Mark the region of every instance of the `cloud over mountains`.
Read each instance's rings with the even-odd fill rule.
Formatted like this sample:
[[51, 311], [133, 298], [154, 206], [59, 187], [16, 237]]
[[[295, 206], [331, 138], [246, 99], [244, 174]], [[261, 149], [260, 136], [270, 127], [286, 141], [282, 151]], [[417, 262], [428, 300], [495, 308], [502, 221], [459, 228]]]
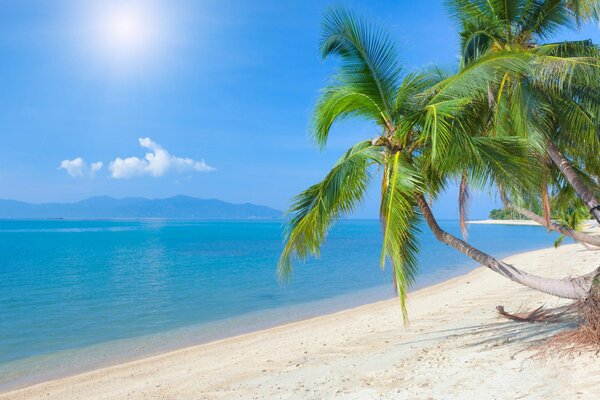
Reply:
[[[196, 160], [189, 158], [178, 157], [171, 154], [165, 149], [146, 136], [145, 138], [139, 138], [139, 143], [141, 147], [148, 150], [142, 159], [134, 156], [123, 158], [118, 157], [109, 163], [108, 169], [112, 178], [117, 179], [126, 179], [143, 176], [160, 177], [170, 173], [205, 172], [215, 171], [215, 168], [209, 165], [203, 160]], [[94, 176], [103, 166], [103, 162], [96, 162], [89, 165], [80, 157], [70, 160], [63, 160], [58, 168], [65, 169], [69, 175], [73, 177]]]
[[60, 165], [58, 169], [63, 169], [72, 177], [79, 177], [88, 176], [93, 177], [97, 171], [103, 168], [103, 162], [95, 162], [88, 165], [80, 156], [72, 160], [63, 160]]

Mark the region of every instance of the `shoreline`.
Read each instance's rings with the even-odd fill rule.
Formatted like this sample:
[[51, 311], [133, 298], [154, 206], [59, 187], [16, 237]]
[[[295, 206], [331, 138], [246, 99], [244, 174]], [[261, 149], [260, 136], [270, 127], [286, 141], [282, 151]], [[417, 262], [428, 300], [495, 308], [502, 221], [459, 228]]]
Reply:
[[[56, 353], [18, 360], [0, 368], [0, 374], [5, 370], [23, 369], [35, 365], [36, 370], [54, 370], [53, 373], [40, 374], [26, 379], [18, 379], [13, 384], [0, 382], [0, 399], [3, 394], [24, 389], [48, 382], [64, 379], [116, 366], [123, 365], [187, 349], [261, 332], [318, 318], [325, 318], [332, 315], [379, 303], [394, 302], [396, 298], [392, 288], [388, 285], [381, 285], [322, 299], [271, 309], [256, 311], [225, 319], [197, 324], [132, 338], [119, 339], [96, 344], [83, 348], [69, 349]], [[429, 278], [417, 285], [414, 291], [410, 292], [411, 297], [429, 289], [463, 277], [475, 271], [477, 266], [470, 267], [466, 266], [457, 267], [457, 272], [439, 279], [426, 274], [422, 275]], [[74, 359], [58, 361], [51, 358], [62, 353], [83, 352], [88, 359], [90, 355], [101, 358], [88, 363], [56, 372], [56, 368], [63, 368], [66, 362], [70, 364]], [[204, 334], [207, 329], [213, 332], [218, 329], [225, 329], [228, 333], [212, 334]], [[115, 352], [114, 348], [121, 349], [116, 357], [105, 355]], [[203, 334], [201, 339], [197, 336], [200, 330]], [[153, 350], [138, 350], [149, 347]], [[183, 336], [194, 338], [185, 340]], [[247, 323], [242, 328], [241, 322]]]
[[525, 219], [521, 220], [500, 220], [486, 219], [484, 220], [479, 220], [467, 221], [467, 224], [471, 224], [494, 225], [509, 225], [530, 226], [538, 226], [543, 227], [540, 224], [532, 220]]
[[[156, 398], [191, 397], [195, 398], [260, 397], [330, 397], [337, 389], [363, 397], [379, 395], [402, 398], [395, 389], [400, 386], [413, 396], [418, 393], [419, 384], [410, 380], [391, 387], [381, 379], [397, 379], [399, 364], [411, 365], [430, 356], [435, 358], [425, 370], [417, 365], [413, 371], [413, 379], [419, 380], [436, 394], [436, 383], [429, 370], [439, 368], [451, 359], [450, 371], [465, 379], [464, 363], [443, 355], [461, 347], [465, 356], [477, 358], [490, 348], [485, 345], [473, 353], [470, 342], [482, 342], [481, 334], [490, 335], [497, 327], [501, 332], [491, 340], [492, 348], [522, 352], [515, 330], [526, 332], [540, 325], [507, 322], [496, 315], [494, 305], [503, 304], [514, 310], [520, 305], [537, 306], [543, 303], [551, 306], [561, 303], [554, 298], [523, 288], [480, 266], [467, 273], [415, 291], [408, 298], [410, 325], [404, 329], [399, 308], [395, 299], [385, 300], [202, 344], [182, 348], [157, 355], [45, 382], [0, 394], [0, 399], [54, 398], [59, 399], [90, 398]], [[600, 257], [575, 245], [566, 245], [556, 250], [552, 248], [516, 254], [505, 259], [533, 272], [542, 269], [539, 264], [553, 264], [546, 275], [565, 276], [586, 271], [588, 266], [600, 261]], [[340, 367], [329, 371], [330, 379], [323, 380], [323, 374], [331, 363]], [[536, 365], [537, 370], [553, 372], [551, 368]], [[380, 374], [372, 375], [366, 369], [378, 370]], [[498, 377], [508, 382], [518, 378]], [[288, 383], [278, 383], [282, 378], [291, 379]], [[520, 362], [530, 363], [527, 358], [519, 357]], [[588, 376], [595, 376], [589, 371], [591, 367], [586, 365]], [[482, 383], [479, 376], [472, 383]], [[551, 334], [543, 330], [537, 334]], [[564, 265], [571, 263], [567, 272]], [[359, 367], [366, 362], [367, 369]], [[436, 339], [440, 332], [447, 333]], [[465, 358], [459, 351], [458, 358]], [[600, 390], [600, 383], [594, 389]]]
[[[482, 225], [506, 225], [529, 226], [535, 226], [544, 227], [544, 226], [532, 220], [527, 219], [519, 220], [500, 220], [487, 219], [483, 220], [479, 220], [467, 221], [467, 224]], [[587, 220], [584, 224], [584, 232], [600, 234], [600, 228], [595, 220]]]
[[[90, 355], [102, 358], [91, 363], [84, 362], [82, 366], [70, 368], [49, 374], [43, 374], [25, 379], [17, 378], [16, 383], [0, 382], [0, 399], [3, 394], [51, 381], [63, 379], [111, 367], [130, 363], [193, 347], [200, 346], [246, 335], [329, 315], [367, 305], [394, 299], [393, 290], [385, 285], [361, 290], [332, 297], [299, 304], [289, 305], [278, 308], [255, 311], [233, 317], [186, 326], [140, 336], [113, 340], [95, 344], [83, 348], [67, 349], [54, 353], [17, 360], [0, 366], [0, 378], [5, 370], [24, 369], [35, 364], [36, 370], [49, 370], [63, 367], [65, 363], [73, 362], [73, 359], [57, 361], [53, 357], [66, 353], [82, 353], [89, 359]], [[356, 295], [361, 296], [359, 300], [351, 298]], [[107, 354], [115, 354], [118, 348], [118, 356], [112, 356]], [[446, 279], [432, 284], [444, 283]], [[220, 330], [227, 332], [214, 333]], [[80, 361], [78, 356], [75, 361]]]
[[[0, 400], [12, 393], [17, 393], [55, 382], [83, 377], [87, 375], [100, 373], [117, 368], [125, 368], [142, 363], [158, 361], [166, 357], [176, 356], [189, 351], [195, 351], [203, 348], [217, 346], [231, 342], [235, 342], [266, 334], [272, 334], [284, 332], [307, 323], [313, 323], [317, 324], [321, 321], [326, 321], [331, 318], [340, 317], [363, 311], [369, 311], [374, 308], [393, 306], [397, 306], [396, 297], [384, 299], [344, 308], [295, 320], [227, 336], [205, 342], [202, 342], [133, 359], [115, 363], [68, 375], [14, 388], [0, 393]], [[484, 271], [484, 267], [479, 266], [465, 273], [420, 288], [409, 294], [408, 303], [413, 299], [422, 297], [443, 288], [448, 289], [460, 284], [466, 279]], [[321, 302], [315, 301], [308, 304]], [[400, 313], [398, 318], [402, 318]]]

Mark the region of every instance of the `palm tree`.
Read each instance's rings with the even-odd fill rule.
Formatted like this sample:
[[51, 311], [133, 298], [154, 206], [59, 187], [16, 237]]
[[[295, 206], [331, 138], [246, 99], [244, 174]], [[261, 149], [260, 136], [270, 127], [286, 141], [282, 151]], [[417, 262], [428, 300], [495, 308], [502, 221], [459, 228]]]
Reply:
[[574, 26], [584, 20], [598, 20], [600, 2], [596, 0], [447, 0], [448, 8], [461, 27], [461, 50], [463, 67], [476, 62], [482, 57], [491, 53], [512, 53], [527, 57], [531, 67], [525, 72], [501, 71], [502, 79], [496, 84], [489, 87], [489, 110], [491, 114], [489, 130], [490, 134], [528, 135], [541, 163], [553, 162], [587, 207], [595, 219], [600, 223], [600, 204], [595, 192], [598, 188], [587, 180], [586, 171], [581, 171], [579, 166], [595, 164], [600, 147], [599, 129], [600, 105], [600, 50], [590, 41], [549, 43], [542, 43], [561, 28]]
[[[391, 261], [396, 289], [404, 312], [406, 291], [417, 273], [418, 236], [423, 218], [436, 238], [494, 271], [522, 285], [563, 298], [586, 299], [592, 285], [592, 280], [600, 270], [583, 276], [561, 280], [534, 276], [498, 260], [443, 230], [437, 222], [429, 206], [452, 179], [464, 176], [477, 187], [483, 187], [497, 180], [513, 188], [535, 184], [537, 167], [524, 141], [517, 137], [497, 137], [472, 135], [473, 127], [486, 122], [476, 114], [478, 108], [473, 106], [473, 93], [461, 97], [455, 94], [466, 89], [465, 82], [486, 82], [493, 78], [500, 67], [516, 69], [525, 68], [527, 64], [518, 57], [490, 56], [462, 71], [461, 76], [449, 78], [437, 71], [421, 74], [402, 74], [394, 47], [385, 33], [352, 13], [341, 9], [332, 9], [323, 19], [321, 49], [324, 58], [335, 56], [341, 57], [341, 64], [332, 81], [323, 91], [315, 109], [313, 135], [320, 148], [325, 146], [333, 124], [343, 118], [356, 117], [372, 122], [378, 133], [352, 147], [341, 157], [324, 179], [298, 195], [290, 209], [291, 216], [286, 233], [286, 243], [278, 264], [278, 272], [282, 278], [289, 277], [295, 261], [318, 253], [328, 230], [335, 221], [352, 212], [361, 201], [372, 179], [381, 174], [381, 199], [380, 214], [383, 231], [382, 268], [387, 260]], [[455, 79], [456, 85], [449, 85], [447, 79]], [[442, 89], [449, 97], [439, 93]]]
[[[582, 231], [584, 224], [585, 217], [589, 214], [582, 201], [573, 194], [571, 186], [563, 186], [555, 185], [558, 189], [557, 193], [552, 197], [541, 195], [528, 200], [527, 204], [522, 204], [523, 198], [516, 201], [511, 201], [500, 187], [501, 198], [505, 206], [523, 216], [530, 219], [547, 228], [548, 231], [561, 233], [560, 244], [566, 236], [571, 238], [585, 247], [590, 250], [598, 250], [600, 247], [600, 236], [588, 234]], [[532, 210], [539, 209], [543, 210], [543, 216]], [[558, 218], [551, 219], [551, 214], [558, 214]], [[542, 188], [542, 194], [545, 193], [546, 188]]]
[[[564, 227], [574, 232], [579, 233], [583, 228], [587, 215], [587, 210], [578, 203], [576, 206], [565, 209], [561, 209], [558, 215], [558, 221], [560, 222], [560, 226]], [[566, 236], [570, 236], [571, 235], [562, 234], [554, 243], [555, 248], [556, 247], [560, 246], [563, 242]], [[593, 248], [587, 246], [586, 242], [579, 242], [592, 251]]]

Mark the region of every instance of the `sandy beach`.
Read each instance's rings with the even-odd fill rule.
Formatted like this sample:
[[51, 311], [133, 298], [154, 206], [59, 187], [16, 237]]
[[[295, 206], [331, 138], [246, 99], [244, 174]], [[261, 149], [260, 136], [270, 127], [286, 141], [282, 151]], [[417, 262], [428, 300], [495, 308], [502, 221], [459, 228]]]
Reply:
[[[487, 219], [485, 220], [475, 220], [466, 222], [469, 224], [497, 225], [507, 225], [530, 226], [541, 226], [540, 224], [532, 220], [527, 219], [521, 220], [501, 220]], [[583, 230], [591, 233], [598, 233], [599, 231], [597, 222], [593, 220], [589, 220], [583, 224]]]
[[[594, 353], [584, 353], [573, 359], [563, 358], [539, 359], [531, 346], [538, 340], [552, 334], [568, 324], [526, 324], [507, 321], [496, 314], [495, 307], [502, 304], [510, 311], [522, 306], [558, 306], [561, 301], [515, 284], [486, 269], [479, 268], [468, 274], [415, 292], [410, 297], [410, 325], [405, 327], [396, 301], [385, 301], [324, 316], [164, 354], [75, 376], [48, 382], [0, 395], [0, 399], [227, 399], [231, 398], [254, 399], [336, 398], [353, 399], [520, 399], [591, 399], [600, 394], [600, 357]], [[600, 253], [587, 251], [578, 244], [508, 256], [507, 261], [531, 272], [560, 277], [587, 272], [600, 265]]]
[[467, 221], [468, 224], [475, 224], [498, 225], [511, 225], [532, 226], [541, 226], [537, 222], [530, 220], [526, 219], [522, 220], [501, 220], [488, 219], [484, 220], [479, 220]]

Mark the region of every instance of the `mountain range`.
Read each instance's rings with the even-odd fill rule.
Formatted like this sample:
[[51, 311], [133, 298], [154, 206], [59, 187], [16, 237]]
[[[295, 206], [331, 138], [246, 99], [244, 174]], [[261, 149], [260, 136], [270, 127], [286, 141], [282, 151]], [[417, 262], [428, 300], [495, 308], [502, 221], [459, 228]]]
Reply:
[[37, 204], [11, 200], [0, 200], [0, 218], [93, 218], [97, 219], [106, 218], [164, 218], [187, 219], [277, 219], [282, 218], [283, 212], [265, 206], [248, 203], [240, 204], [234, 204], [214, 199], [201, 199], [181, 195], [162, 199], [126, 198], [118, 199], [106, 196], [92, 197], [81, 201], [69, 203], [49, 203]]

